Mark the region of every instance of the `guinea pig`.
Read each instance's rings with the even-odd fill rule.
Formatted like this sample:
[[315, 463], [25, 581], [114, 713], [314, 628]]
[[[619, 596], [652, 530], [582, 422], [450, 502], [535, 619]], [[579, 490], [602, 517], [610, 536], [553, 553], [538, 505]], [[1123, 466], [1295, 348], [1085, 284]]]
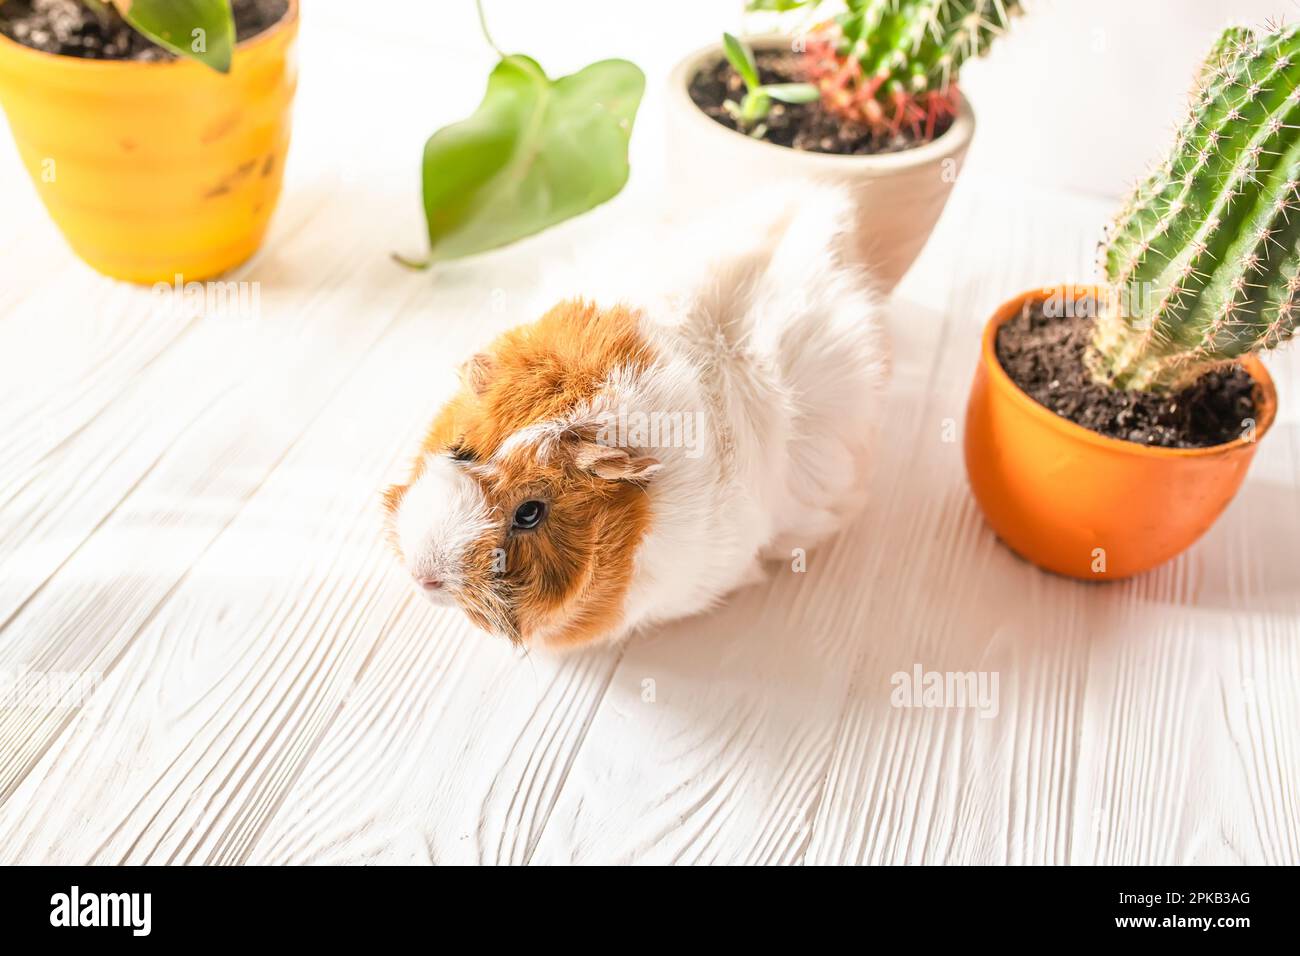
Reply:
[[761, 564], [813, 546], [852, 519], [864, 500], [888, 363], [878, 301], [867, 274], [849, 263], [848, 198], [836, 189], [809, 185], [780, 200], [762, 198], [713, 221], [713, 227], [682, 230], [625, 273], [622, 291], [563, 300], [535, 321], [506, 332], [462, 366], [460, 389], [433, 419], [407, 481], [384, 493], [388, 537], [416, 589], [436, 603], [458, 605], [475, 625], [520, 645], [568, 648], [622, 637], [639, 628], [706, 610], [730, 592], [762, 577]]

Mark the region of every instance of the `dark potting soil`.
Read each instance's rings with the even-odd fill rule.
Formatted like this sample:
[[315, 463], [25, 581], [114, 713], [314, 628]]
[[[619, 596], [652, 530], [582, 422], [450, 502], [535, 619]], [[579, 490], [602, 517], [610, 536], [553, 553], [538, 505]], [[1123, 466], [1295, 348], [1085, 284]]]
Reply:
[[[102, 21], [89, 7], [78, 0], [5, 0], [0, 5], [0, 33], [21, 44], [43, 52], [93, 59], [127, 59], [139, 61], [164, 61], [174, 59], [174, 55], [155, 45], [130, 27], [109, 7], [106, 18]], [[231, 0], [238, 43], [263, 32], [284, 17], [288, 9], [288, 0]]]
[[[851, 155], [875, 154], [901, 151], [921, 144], [922, 140], [905, 130], [884, 138], [874, 134], [867, 126], [853, 122], [826, 109], [819, 100], [808, 104], [789, 104], [774, 102], [765, 123], [766, 131], [761, 138], [775, 144], [805, 151]], [[744, 82], [727, 61], [721, 59], [697, 73], [688, 86], [689, 96], [706, 115], [730, 129], [737, 129], [737, 122], [722, 106], [728, 99], [738, 104], [745, 94]], [[781, 50], [754, 51], [761, 81], [765, 84], [805, 82], [799, 57], [793, 53]], [[951, 125], [951, 119], [939, 122], [935, 135], [942, 135]]]
[[1240, 365], [1209, 372], [1180, 392], [1160, 394], [1112, 389], [1093, 382], [1084, 363], [1093, 325], [1088, 299], [1077, 300], [1073, 316], [1046, 316], [1042, 302], [1032, 303], [999, 329], [996, 344], [997, 359], [1012, 380], [1037, 402], [1057, 414], [1102, 435], [1146, 445], [1176, 448], [1200, 448], [1228, 442], [1241, 437], [1244, 421], [1255, 417], [1254, 382]]

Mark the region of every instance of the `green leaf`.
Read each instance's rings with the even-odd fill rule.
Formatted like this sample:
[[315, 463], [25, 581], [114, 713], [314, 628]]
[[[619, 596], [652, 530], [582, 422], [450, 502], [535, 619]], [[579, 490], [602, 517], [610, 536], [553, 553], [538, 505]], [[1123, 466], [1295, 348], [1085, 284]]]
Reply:
[[746, 94], [741, 103], [739, 109], [738, 123], [743, 127], [748, 127], [768, 116], [771, 106], [770, 100], [760, 88]]
[[154, 43], [179, 56], [190, 58], [222, 73], [229, 73], [235, 41], [235, 29], [230, 0], [112, 0], [124, 19], [136, 30]]
[[764, 11], [775, 12], [786, 12], [807, 7], [813, 8], [819, 5], [822, 0], [748, 0], [746, 7], [747, 11], [754, 12]]
[[748, 89], [753, 89], [761, 84], [756, 64], [751, 51], [746, 44], [730, 33], [724, 33], [723, 38], [724, 53], [727, 59], [740, 76]]
[[426, 143], [423, 161], [423, 195], [431, 251], [423, 266], [504, 246], [591, 209], [618, 194], [629, 176], [628, 143], [646, 80], [638, 67], [624, 60], [597, 61], [574, 74], [551, 80], [531, 58], [514, 54], [501, 60], [490, 74], [484, 98], [472, 116], [436, 131]]
[[783, 84], [773, 84], [760, 87], [758, 91], [772, 98], [785, 103], [796, 104], [808, 103], [820, 99], [821, 95], [819, 88], [813, 84], [799, 83], [785, 83]]

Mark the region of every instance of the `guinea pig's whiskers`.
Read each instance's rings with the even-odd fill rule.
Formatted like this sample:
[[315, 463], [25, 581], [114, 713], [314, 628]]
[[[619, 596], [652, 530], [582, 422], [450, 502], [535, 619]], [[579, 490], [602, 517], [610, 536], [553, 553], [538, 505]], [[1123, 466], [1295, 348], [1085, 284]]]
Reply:
[[523, 645], [522, 637], [517, 627], [510, 617], [508, 604], [493, 587], [476, 582], [471, 582], [464, 589], [464, 595], [487, 623], [491, 629], [505, 636], [514, 646], [519, 647]]

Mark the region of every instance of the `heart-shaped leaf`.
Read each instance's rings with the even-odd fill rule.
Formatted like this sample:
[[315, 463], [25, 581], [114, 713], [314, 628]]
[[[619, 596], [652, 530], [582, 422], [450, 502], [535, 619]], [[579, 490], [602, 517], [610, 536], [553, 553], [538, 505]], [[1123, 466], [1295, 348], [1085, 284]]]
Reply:
[[430, 246], [429, 258], [418, 266], [501, 247], [591, 209], [618, 194], [629, 175], [627, 152], [634, 118], [644, 90], [644, 75], [634, 64], [620, 59], [596, 62], [574, 74], [551, 80], [533, 59], [518, 54], [503, 58], [491, 72], [484, 97], [473, 116], [437, 131], [426, 143], [423, 162], [423, 194]]
[[230, 0], [112, 0], [122, 16], [134, 29], [156, 44], [177, 55], [190, 58], [223, 73], [229, 73], [235, 42], [235, 29]]

